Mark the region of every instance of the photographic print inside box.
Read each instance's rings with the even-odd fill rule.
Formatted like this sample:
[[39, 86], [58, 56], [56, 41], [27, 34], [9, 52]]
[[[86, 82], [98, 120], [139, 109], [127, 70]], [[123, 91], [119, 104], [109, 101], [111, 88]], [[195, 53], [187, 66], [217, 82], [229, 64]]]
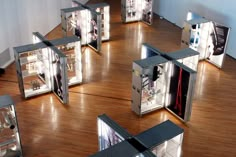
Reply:
[[129, 22], [142, 21], [147, 24], [151, 25], [152, 24], [153, 14], [152, 10], [153, 0], [121, 0], [121, 16], [122, 22], [127, 23]]
[[141, 115], [151, 111], [155, 109], [162, 108], [165, 106], [165, 96], [167, 88], [167, 83], [168, 77], [167, 79], [168, 60], [160, 56], [154, 56], [156, 57], [151, 57], [146, 59], [135, 61], [134, 61], [133, 65], [132, 86], [132, 110], [136, 112], [137, 114]]
[[62, 31], [64, 36], [70, 36], [74, 35], [78, 36], [81, 40], [81, 44], [84, 45], [88, 44], [87, 43], [87, 32], [88, 14], [88, 10], [80, 6], [78, 7], [62, 9], [61, 10]]
[[96, 51], [100, 52], [101, 46], [101, 14], [84, 8], [78, 7], [75, 8], [61, 9], [62, 19], [62, 28], [64, 36], [69, 36], [74, 35], [78, 36], [81, 40], [81, 44], [84, 45], [88, 45]]
[[198, 59], [204, 59], [210, 62], [220, 68], [222, 67], [224, 59], [227, 43], [228, 38], [230, 29], [229, 28], [215, 22], [214, 21], [210, 21], [194, 13], [190, 12], [189, 12], [187, 16], [187, 20], [184, 23], [184, 28], [182, 34], [181, 46], [184, 47], [189, 47], [199, 52], [200, 54], [200, 58]]
[[78, 36], [81, 40], [81, 44], [84, 45], [88, 45], [96, 51], [99, 52], [101, 49], [101, 42], [109, 40], [110, 36], [110, 9], [109, 5], [105, 3], [101, 3], [88, 5], [84, 5], [77, 1], [73, 1], [72, 4], [72, 8], [69, 8], [61, 9], [61, 15], [62, 27], [63, 35], [66, 36], [74, 35]]
[[96, 12], [101, 14], [101, 31], [102, 41], [106, 41], [110, 39], [110, 8], [109, 4], [103, 2], [101, 3], [91, 4], [87, 5], [87, 7], [94, 11], [96, 11]]
[[87, 27], [88, 29], [87, 38], [87, 42], [89, 46], [96, 50], [100, 50], [101, 48], [101, 14], [94, 11], [90, 11], [88, 14], [89, 23]]
[[99, 151], [101, 151], [110, 147], [127, 139], [131, 137], [131, 135], [125, 130], [116, 123], [109, 118], [109, 117], [104, 114], [105, 115], [102, 115], [98, 116], [97, 121], [98, 133]]
[[19, 87], [21, 93], [24, 98], [26, 98], [40, 94], [46, 93], [50, 91], [52, 87], [50, 79], [51, 79], [50, 70], [51, 68], [50, 63], [50, 59], [51, 55], [48, 48], [47, 47], [44, 43], [39, 43], [35, 44], [31, 44], [18, 47], [14, 48], [16, 65], [18, 79]]

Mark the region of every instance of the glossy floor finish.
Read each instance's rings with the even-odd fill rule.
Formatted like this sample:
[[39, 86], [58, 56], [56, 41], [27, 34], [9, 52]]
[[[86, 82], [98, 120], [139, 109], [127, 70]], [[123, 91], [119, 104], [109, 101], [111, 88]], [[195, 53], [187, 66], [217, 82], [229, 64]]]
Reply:
[[[0, 77], [0, 95], [6, 94], [10, 94], [16, 103], [17, 113], [24, 154], [25, 157], [84, 157], [95, 153], [98, 149], [98, 142], [96, 120], [98, 115], [105, 113], [127, 130], [134, 135], [143, 131], [168, 119], [173, 121], [184, 129], [183, 157], [216, 157], [220, 156], [229, 157], [236, 157], [236, 98], [235, 94], [236, 90], [236, 72], [235, 68], [236, 64], [235, 60], [227, 56], [222, 71], [206, 62], [200, 62], [193, 104], [192, 116], [190, 123], [184, 124], [177, 119], [168, 112], [164, 110], [155, 111], [140, 118], [131, 111], [131, 85], [132, 61], [140, 58], [140, 47], [141, 43], [146, 42], [158, 48], [163, 51], [172, 51], [180, 49], [181, 29], [166, 21], [155, 17], [153, 25], [149, 26], [139, 22], [127, 24], [123, 24], [120, 19], [120, 1], [106, 0], [111, 6], [111, 40], [102, 44], [102, 50], [100, 54], [93, 51], [87, 47], [83, 47], [83, 84], [69, 88], [69, 99], [70, 103], [67, 105], [62, 105], [52, 93], [51, 93], [25, 100], [21, 98], [18, 88], [15, 66], [14, 64], [6, 69], [6, 74]], [[51, 39], [63, 36], [59, 25], [56, 29], [47, 35]]]

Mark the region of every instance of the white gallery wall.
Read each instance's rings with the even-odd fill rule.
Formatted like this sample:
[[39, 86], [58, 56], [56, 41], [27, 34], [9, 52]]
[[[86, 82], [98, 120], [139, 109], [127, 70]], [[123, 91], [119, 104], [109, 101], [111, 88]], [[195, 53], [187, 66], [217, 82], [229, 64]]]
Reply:
[[228, 55], [232, 56], [232, 57], [236, 58], [236, 43], [235, 45], [236, 37], [236, 17], [235, 13], [236, 9], [236, 1], [234, 0], [228, 0], [224, 1], [220, 0], [170, 0], [154, 0], [154, 12], [159, 15], [164, 17], [164, 18], [180, 27], [183, 27], [183, 23], [186, 18], [187, 12], [190, 10], [208, 19], [224, 25], [231, 28], [227, 49], [226, 51]]
[[[32, 43], [32, 32], [36, 31], [41, 33], [41, 34], [45, 35], [61, 23], [60, 9], [64, 8], [71, 7], [71, 0], [1, 0], [0, 11], [0, 67], [4, 68], [14, 60], [13, 51], [12, 47], [29, 44]], [[10, 60], [5, 59], [2, 53], [7, 51], [11, 52], [10, 53]], [[87, 2], [87, 0], [77, 0], [83, 3]]]

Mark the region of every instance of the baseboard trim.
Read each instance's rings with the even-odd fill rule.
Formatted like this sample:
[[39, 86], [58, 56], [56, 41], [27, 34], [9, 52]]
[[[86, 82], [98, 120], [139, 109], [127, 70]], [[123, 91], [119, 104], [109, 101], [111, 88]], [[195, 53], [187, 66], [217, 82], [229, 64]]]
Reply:
[[227, 56], [235, 60], [236, 60], [236, 58], [235, 58], [232, 56], [226, 53]]
[[4, 69], [8, 67], [8, 66], [14, 62], [14, 59], [12, 59], [7, 62], [2, 66], [0, 68]]

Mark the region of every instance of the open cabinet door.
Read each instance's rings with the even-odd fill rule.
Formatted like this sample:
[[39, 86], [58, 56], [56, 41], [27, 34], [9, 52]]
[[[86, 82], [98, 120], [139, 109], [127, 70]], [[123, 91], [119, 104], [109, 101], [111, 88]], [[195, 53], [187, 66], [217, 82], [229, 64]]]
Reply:
[[78, 84], [82, 82], [82, 63], [81, 58], [82, 60], [81, 51], [81, 44], [80, 39], [76, 36], [72, 36], [68, 37], [52, 40], [50, 42], [65, 55], [66, 55], [67, 59], [67, 65], [66, 63], [67, 68], [68, 82], [68, 86], [70, 86]]
[[68, 81], [66, 65], [67, 65], [67, 60], [66, 56], [62, 53], [56, 48], [54, 47], [50, 47], [51, 54], [52, 60], [52, 90], [53, 92], [59, 99], [63, 104], [67, 104], [68, 102]]
[[152, 10], [153, 6], [152, 8], [153, 2], [153, 0], [143, 0], [142, 5], [142, 15], [141, 19], [142, 18], [141, 20], [145, 23], [150, 25], [152, 24], [153, 16], [153, 12]]
[[87, 30], [87, 42], [89, 46], [93, 49], [98, 52], [100, 52], [101, 48], [101, 18], [102, 20], [101, 14], [91, 10], [89, 10], [88, 13]]
[[166, 98], [166, 109], [173, 113], [175, 115], [180, 119], [185, 122], [189, 121], [191, 115], [192, 105], [192, 100], [194, 92], [194, 87], [196, 80], [196, 72], [182, 64], [181, 64], [176, 61], [172, 61], [172, 63], [170, 63], [169, 70], [169, 78], [170, 76], [169, 83], [169, 87]]
[[227, 42], [229, 34], [230, 28], [224, 26], [215, 22], [210, 22], [210, 24], [209, 35], [207, 44], [206, 57], [205, 55], [206, 60], [220, 68], [222, 67], [224, 59]]
[[168, 53], [163, 53], [163, 56], [169, 60], [174, 60], [178, 62], [183, 64], [189, 68], [191, 68], [193, 70], [197, 71], [199, 58], [199, 52], [196, 51], [190, 48], [184, 48], [186, 49], [182, 49], [174, 52]]
[[121, 127], [115, 122], [107, 116], [104, 114], [99, 116], [98, 115], [97, 121], [98, 131], [99, 149], [99, 151], [101, 151], [119, 143], [131, 137], [131, 135], [125, 130]]

